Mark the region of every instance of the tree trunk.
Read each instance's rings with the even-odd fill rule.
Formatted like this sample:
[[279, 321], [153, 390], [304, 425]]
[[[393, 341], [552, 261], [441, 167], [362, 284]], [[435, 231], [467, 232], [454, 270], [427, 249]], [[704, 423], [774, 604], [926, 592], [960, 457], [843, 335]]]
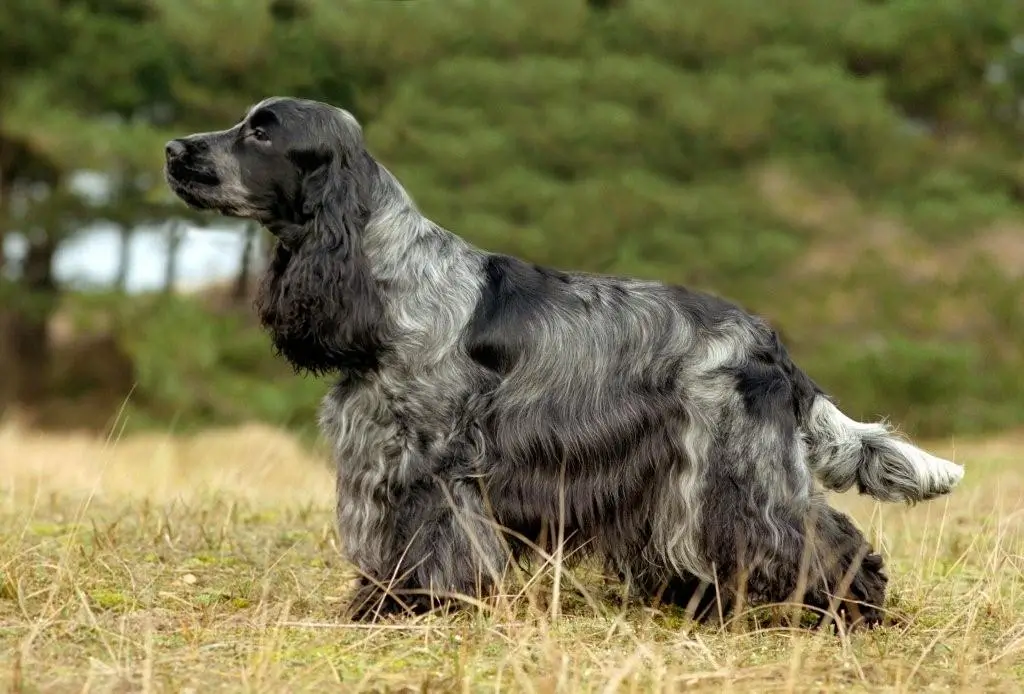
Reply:
[[163, 290], [165, 294], [170, 294], [174, 293], [177, 280], [178, 270], [178, 252], [182, 236], [181, 233], [181, 224], [177, 221], [173, 221], [169, 223], [167, 234], [167, 254], [166, 258]]
[[233, 303], [237, 306], [243, 305], [249, 295], [250, 281], [255, 253], [254, 253], [259, 225], [252, 223], [247, 223], [244, 230], [244, 242], [239, 271], [235, 284], [232, 296]]
[[2, 173], [0, 173], [0, 282], [6, 278], [7, 261], [5, 244], [8, 223], [7, 214], [6, 194], [3, 188]]
[[5, 246], [5, 242], [9, 224], [8, 216], [10, 195], [12, 188], [12, 177], [9, 169], [11, 156], [8, 152], [3, 138], [0, 138], [0, 280], [3, 279], [7, 260]]
[[270, 232], [265, 232], [263, 236], [264, 240], [263, 256], [264, 267], [269, 266], [273, 262], [276, 252], [277, 240]]
[[9, 178], [5, 173], [3, 166], [3, 145], [0, 139], [0, 418], [7, 405], [14, 401], [15, 389], [15, 380], [18, 370], [14, 360], [11, 342], [8, 338], [10, 334], [10, 317], [13, 294], [13, 287], [9, 285], [5, 276], [6, 264], [6, 256], [4, 245], [8, 223], [8, 202], [10, 189]]
[[120, 241], [117, 274], [115, 280], [115, 289], [121, 293], [125, 293], [127, 289], [127, 279], [130, 267], [130, 246], [133, 235], [133, 228], [129, 225], [119, 225], [119, 237]]
[[42, 399], [47, 392], [51, 373], [51, 354], [48, 336], [48, 324], [57, 304], [58, 295], [52, 272], [53, 257], [58, 247], [51, 234], [45, 234], [39, 239], [33, 239], [28, 248], [21, 270], [20, 280], [14, 291], [12, 305], [6, 316], [4, 330], [6, 341], [6, 350], [11, 361], [13, 382], [12, 398], [20, 404], [33, 404]]

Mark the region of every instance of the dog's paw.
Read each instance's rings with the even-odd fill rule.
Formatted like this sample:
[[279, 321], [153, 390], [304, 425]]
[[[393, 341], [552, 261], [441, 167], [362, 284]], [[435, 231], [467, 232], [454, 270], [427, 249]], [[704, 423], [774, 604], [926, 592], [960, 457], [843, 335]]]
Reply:
[[350, 595], [342, 611], [341, 616], [343, 620], [359, 623], [370, 623], [412, 612], [410, 606], [406, 605], [396, 596], [367, 581], [360, 581]]
[[884, 569], [884, 561], [880, 554], [870, 552], [861, 562], [844, 597], [836, 607], [836, 612], [849, 630], [862, 629], [872, 629], [883, 624], [886, 614], [884, 608], [888, 579]]

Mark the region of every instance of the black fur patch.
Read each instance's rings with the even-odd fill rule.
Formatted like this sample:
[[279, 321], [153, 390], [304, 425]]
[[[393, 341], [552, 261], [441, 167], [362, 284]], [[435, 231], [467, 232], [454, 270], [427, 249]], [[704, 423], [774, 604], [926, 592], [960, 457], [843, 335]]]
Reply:
[[562, 289], [571, 281], [569, 274], [527, 263], [514, 257], [494, 254], [486, 257], [484, 271], [485, 281], [481, 299], [469, 327], [466, 344], [470, 356], [484, 367], [503, 375], [507, 374], [523, 355], [526, 344], [530, 337], [530, 324], [539, 316], [550, 311], [559, 304], [580, 303]]
[[363, 256], [361, 237], [370, 216], [369, 201], [375, 162], [367, 156], [336, 154], [325, 158], [325, 163], [303, 176], [297, 197], [290, 204], [291, 209], [301, 209], [305, 224], [285, 224], [276, 231], [281, 240], [270, 268], [260, 284], [256, 307], [262, 323], [269, 331], [276, 349], [298, 370], [319, 374], [335, 371], [364, 372], [375, 369], [386, 346], [383, 305], [380, 293]]

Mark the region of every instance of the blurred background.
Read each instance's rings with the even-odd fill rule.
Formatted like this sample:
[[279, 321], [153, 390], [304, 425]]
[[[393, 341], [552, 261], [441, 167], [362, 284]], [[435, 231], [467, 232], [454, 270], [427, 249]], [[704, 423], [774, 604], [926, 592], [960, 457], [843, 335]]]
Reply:
[[328, 383], [297, 376], [275, 356], [251, 313], [251, 289], [268, 253], [266, 231], [209, 215], [195, 215], [170, 196], [161, 178], [163, 143], [172, 136], [230, 126], [264, 96], [284, 94], [324, 100], [348, 108], [362, 120], [373, 154], [395, 172], [428, 216], [480, 246], [561, 267], [662, 279], [724, 294], [774, 322], [803, 366], [856, 417], [888, 416], [915, 435], [945, 436], [1007, 429], [1024, 422], [1024, 38], [1024, 4], [1017, 0], [42, 0], [1, 0], [0, 21], [0, 414], [48, 430], [193, 429], [255, 421], [313, 436], [315, 409]]

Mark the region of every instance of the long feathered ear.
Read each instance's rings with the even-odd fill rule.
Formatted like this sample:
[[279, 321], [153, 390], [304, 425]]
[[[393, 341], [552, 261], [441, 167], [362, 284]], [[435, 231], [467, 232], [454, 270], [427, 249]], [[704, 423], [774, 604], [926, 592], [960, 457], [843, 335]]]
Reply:
[[365, 152], [349, 157], [335, 151], [323, 155], [304, 178], [302, 186], [302, 212], [307, 221], [296, 229], [291, 239], [282, 236], [257, 296], [256, 307], [262, 323], [271, 334], [275, 347], [297, 370], [321, 374], [341, 369], [362, 371], [375, 368], [384, 344], [384, 316], [382, 300], [364, 257], [361, 238], [370, 217], [372, 185], [375, 169], [373, 159]]

